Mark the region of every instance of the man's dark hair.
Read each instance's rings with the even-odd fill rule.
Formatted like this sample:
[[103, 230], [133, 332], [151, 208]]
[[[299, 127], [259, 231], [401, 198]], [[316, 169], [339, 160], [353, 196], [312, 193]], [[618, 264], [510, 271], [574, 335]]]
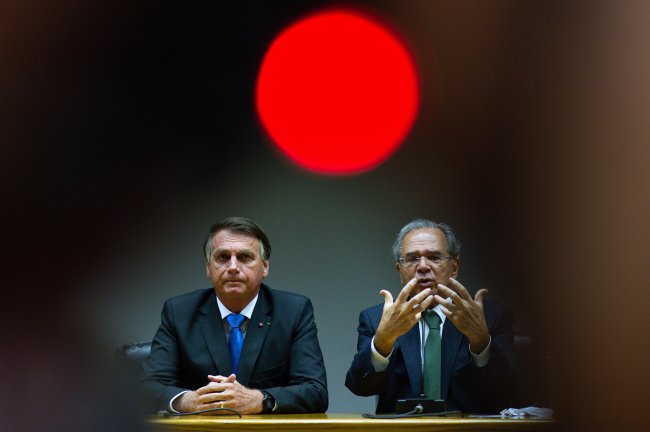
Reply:
[[437, 229], [441, 230], [445, 237], [447, 242], [447, 252], [454, 258], [458, 258], [460, 255], [461, 245], [456, 236], [451, 226], [444, 223], [439, 223], [424, 219], [415, 219], [404, 226], [399, 232], [392, 247], [394, 257], [396, 262], [399, 261], [401, 248], [401, 244], [407, 234], [414, 230], [426, 228]]
[[250, 219], [241, 217], [228, 217], [212, 225], [204, 242], [203, 249], [206, 260], [209, 261], [212, 253], [212, 239], [214, 235], [220, 231], [226, 230], [238, 233], [245, 234], [255, 237], [260, 241], [260, 254], [263, 260], [269, 260], [271, 253], [271, 247], [269, 239], [259, 225]]

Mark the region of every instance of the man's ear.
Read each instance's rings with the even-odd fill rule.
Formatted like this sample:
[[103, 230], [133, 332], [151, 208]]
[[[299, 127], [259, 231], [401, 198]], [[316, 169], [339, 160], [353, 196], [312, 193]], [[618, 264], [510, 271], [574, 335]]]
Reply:
[[207, 262], [206, 265], [206, 276], [209, 280], [210, 276], [210, 269], [209, 262]]
[[270, 266], [270, 261], [268, 260], [263, 260], [263, 268], [264, 266], [263, 276], [265, 279], [268, 275]]
[[452, 277], [455, 278], [456, 278], [459, 270], [459, 265], [460, 259], [461, 258], [457, 257], [452, 260]]

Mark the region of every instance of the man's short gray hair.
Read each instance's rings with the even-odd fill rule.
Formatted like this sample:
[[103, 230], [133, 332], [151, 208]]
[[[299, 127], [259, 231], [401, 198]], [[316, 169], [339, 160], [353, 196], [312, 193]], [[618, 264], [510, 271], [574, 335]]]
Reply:
[[444, 223], [439, 223], [424, 219], [415, 219], [405, 225], [399, 232], [392, 246], [394, 258], [397, 263], [400, 257], [402, 242], [408, 233], [414, 230], [423, 229], [439, 229], [445, 236], [447, 243], [447, 252], [451, 257], [456, 258], [460, 257], [461, 245], [456, 236], [451, 226]]

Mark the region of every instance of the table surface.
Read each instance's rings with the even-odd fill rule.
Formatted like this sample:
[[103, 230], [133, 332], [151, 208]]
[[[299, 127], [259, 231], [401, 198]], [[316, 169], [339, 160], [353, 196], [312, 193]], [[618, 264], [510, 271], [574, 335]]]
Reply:
[[371, 430], [375, 432], [412, 431], [433, 431], [437, 432], [448, 431], [551, 431], [558, 423], [552, 420], [484, 418], [460, 417], [449, 418], [429, 417], [394, 419], [367, 419], [358, 414], [328, 414], [284, 414], [246, 415], [241, 418], [234, 415], [204, 416], [192, 416], [161, 418], [152, 418], [148, 423], [157, 431], [314, 431], [318, 430], [341, 431]]

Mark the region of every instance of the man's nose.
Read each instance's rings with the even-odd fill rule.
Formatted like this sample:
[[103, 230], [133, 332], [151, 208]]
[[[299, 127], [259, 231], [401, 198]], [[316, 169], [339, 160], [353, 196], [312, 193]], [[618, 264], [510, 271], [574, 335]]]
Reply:
[[419, 257], [416, 269], [420, 272], [425, 272], [431, 270], [431, 265], [429, 261], [424, 256], [420, 256], [422, 257]]
[[228, 263], [228, 271], [231, 272], [236, 272], [239, 270], [237, 257], [234, 254], [230, 259]]

